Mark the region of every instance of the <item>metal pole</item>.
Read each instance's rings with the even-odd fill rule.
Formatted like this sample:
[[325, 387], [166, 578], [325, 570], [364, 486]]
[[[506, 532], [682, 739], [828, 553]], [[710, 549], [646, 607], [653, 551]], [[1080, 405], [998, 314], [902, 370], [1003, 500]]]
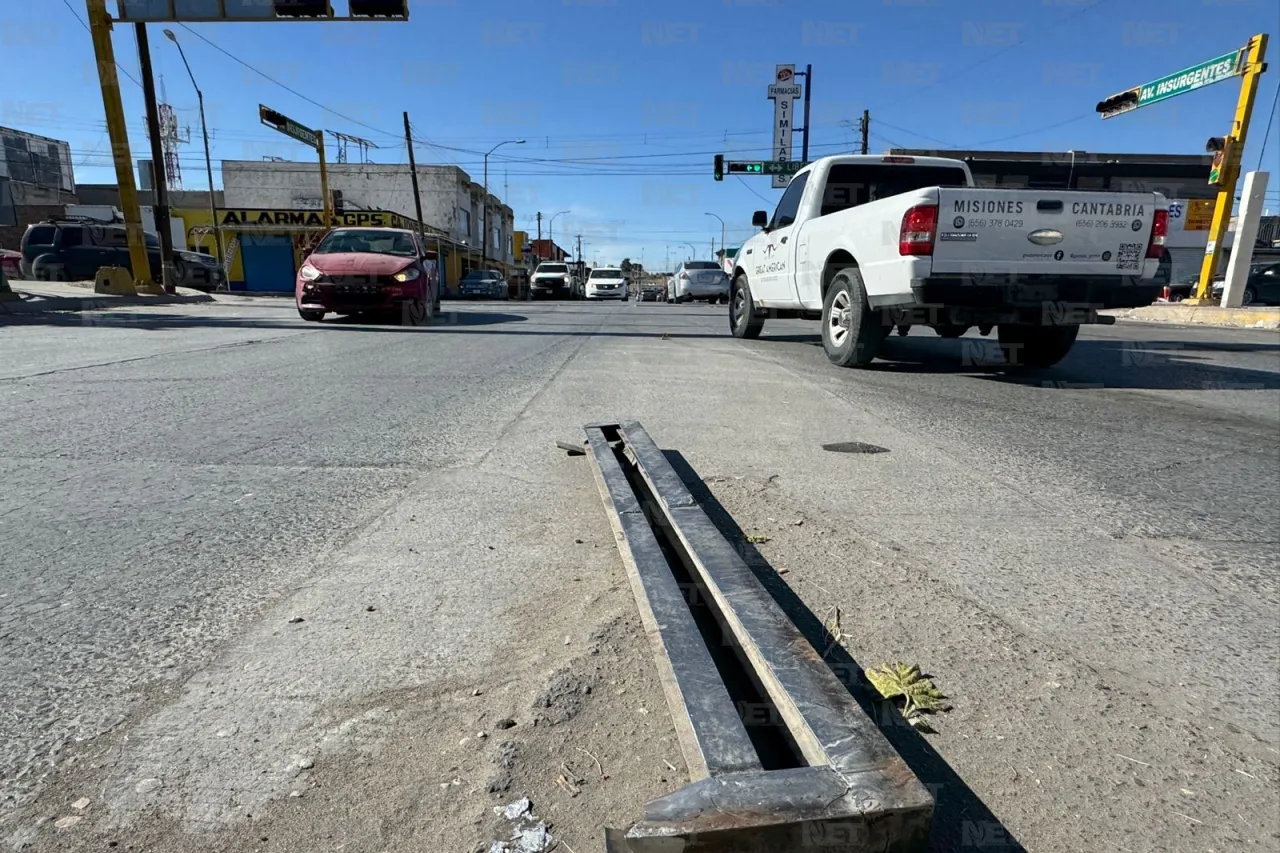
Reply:
[[167, 173], [165, 166], [165, 156], [147, 31], [145, 23], [134, 23], [134, 30], [139, 57], [139, 67], [143, 89], [151, 154], [151, 165], [153, 189], [153, 220], [160, 246], [161, 266], [161, 285], [167, 293], [176, 293], [176, 272], [174, 266], [174, 252], [168, 200]]
[[802, 142], [802, 162], [808, 163], [809, 159], [810, 125], [810, 108], [812, 85], [812, 65], [807, 63], [805, 74], [804, 107], [804, 124]]
[[487, 184], [488, 176], [488, 158], [492, 150], [485, 154], [483, 160], [484, 164], [483, 169], [484, 174], [483, 181], [483, 192], [481, 204], [481, 216], [483, 224], [482, 248], [480, 264], [483, 269], [487, 263], [487, 254], [490, 225], [488, 217], [488, 188]]
[[[725, 223], [723, 219], [716, 214], [708, 212], [706, 215], [712, 216], [720, 221], [722, 227], [721, 238], [721, 250], [726, 252], [725, 233]], [[714, 255], [714, 247], [713, 249], [713, 257]]]
[[1250, 265], [1252, 260], [1264, 202], [1269, 173], [1261, 171], [1253, 171], [1245, 174], [1237, 224], [1235, 242], [1227, 267], [1220, 306], [1235, 308], [1241, 307]]
[[209, 207], [214, 240], [214, 256], [219, 260], [220, 264], [224, 263], [224, 250], [222, 245], [221, 230], [217, 214], [209, 138], [204, 107], [203, 95], [185, 56], [185, 52], [172, 30], [166, 29], [163, 34], [173, 42], [177, 48], [197, 95], [205, 157], [209, 199]]
[[419, 225], [419, 231], [421, 236], [424, 223], [418, 176], [416, 166], [409, 117], [406, 110], [403, 115], [406, 142], [408, 154], [408, 161], [411, 172], [411, 182], [414, 198], [416, 215]]
[[861, 123], [861, 153], [865, 155], [869, 153], [869, 110], [864, 110]]
[[317, 138], [316, 150], [318, 155], [322, 198], [325, 223], [326, 227], [332, 227], [334, 223], [332, 200], [329, 189], [326, 161], [323, 130], [313, 130]]
[[[1202, 304], [1211, 298], [1213, 280], [1216, 274], [1223, 244], [1228, 232], [1236, 187], [1240, 171], [1240, 160], [1246, 144], [1246, 136], [1257, 92], [1261, 74], [1265, 69], [1264, 59], [1268, 38], [1267, 34], [1258, 34], [1251, 38], [1247, 48], [1246, 69], [1242, 76], [1242, 84], [1230, 136], [1235, 139], [1229, 162], [1223, 164], [1223, 173], [1201, 271], [1199, 286], [1193, 300], [1186, 300], [1190, 304]], [[1237, 241], [1236, 250], [1250, 251], [1252, 247], [1241, 247]]]
[[129, 145], [128, 136], [111, 36], [112, 20], [106, 8], [106, 0], [86, 0], [88, 19], [97, 65], [109, 138], [111, 142], [121, 204], [123, 210], [131, 264], [135, 287], [151, 293], [157, 290], [152, 282], [149, 259], [146, 249]]

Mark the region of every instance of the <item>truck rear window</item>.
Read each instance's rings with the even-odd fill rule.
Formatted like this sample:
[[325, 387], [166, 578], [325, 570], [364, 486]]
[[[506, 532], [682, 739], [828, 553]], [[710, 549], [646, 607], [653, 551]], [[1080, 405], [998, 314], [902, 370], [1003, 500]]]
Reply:
[[963, 169], [934, 166], [841, 164], [833, 166], [828, 176], [820, 215], [824, 216], [873, 201], [928, 187], [967, 187], [966, 175]]

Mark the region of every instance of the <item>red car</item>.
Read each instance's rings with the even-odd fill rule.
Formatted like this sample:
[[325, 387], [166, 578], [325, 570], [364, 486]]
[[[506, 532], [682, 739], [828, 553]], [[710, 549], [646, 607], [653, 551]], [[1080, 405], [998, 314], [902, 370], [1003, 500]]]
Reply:
[[439, 308], [438, 268], [435, 251], [427, 251], [417, 234], [408, 229], [344, 227], [331, 230], [306, 258], [296, 276], [295, 293], [298, 311], [304, 321], [321, 322], [326, 313], [395, 315], [406, 325], [419, 325], [428, 321]]
[[0, 249], [0, 267], [2, 267], [7, 278], [11, 282], [22, 278], [21, 268], [22, 253], [4, 249]]

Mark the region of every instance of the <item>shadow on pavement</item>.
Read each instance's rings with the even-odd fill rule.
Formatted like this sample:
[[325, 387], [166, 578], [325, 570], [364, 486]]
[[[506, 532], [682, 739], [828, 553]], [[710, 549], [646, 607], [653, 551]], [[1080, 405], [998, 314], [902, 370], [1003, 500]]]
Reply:
[[[862, 666], [838, 644], [827, 657], [832, 670], [871, 719], [880, 721], [880, 730], [919, 779], [936, 798], [931, 847], [937, 851], [954, 851], [971, 844], [972, 827], [980, 825], [987, 836], [1001, 838], [1000, 847], [1006, 853], [1026, 853], [1025, 848], [1017, 842], [981, 799], [931, 746], [922, 734], [895, 714], [896, 724], [885, 724], [886, 715], [883, 709], [874, 706], [868, 695], [868, 687], [852, 681], [849, 674], [862, 672]], [[769, 593], [819, 654], [827, 647], [827, 639], [822, 622], [796, 594], [753, 545], [747, 542], [748, 538], [679, 451], [667, 450], [664, 455], [716, 527], [730, 542], [737, 543], [744, 559]]]
[[1249, 390], [1280, 389], [1280, 372], [1212, 363], [1213, 352], [1280, 354], [1280, 344], [1177, 341], [1086, 339], [1078, 341], [1070, 353], [1059, 365], [1041, 370], [1021, 372], [1009, 371], [995, 338], [966, 338], [950, 340], [924, 337], [891, 338], [887, 340], [880, 359], [865, 370], [880, 373], [968, 374], [989, 381], [1060, 390], [1141, 389], [1154, 390]]
[[[332, 318], [320, 323], [308, 323], [298, 319], [215, 316], [202, 316], [195, 314], [157, 314], [152, 311], [136, 312], [123, 309], [112, 309], [107, 311], [81, 312], [62, 311], [0, 316], [0, 325], [38, 325], [72, 327], [123, 327], [147, 330], [192, 328], [330, 330], [424, 333], [438, 332], [527, 321], [528, 317], [517, 314], [445, 311], [428, 326], [401, 326], [395, 318], [383, 319], [353, 316]], [[550, 331], [532, 334], [562, 334]]]

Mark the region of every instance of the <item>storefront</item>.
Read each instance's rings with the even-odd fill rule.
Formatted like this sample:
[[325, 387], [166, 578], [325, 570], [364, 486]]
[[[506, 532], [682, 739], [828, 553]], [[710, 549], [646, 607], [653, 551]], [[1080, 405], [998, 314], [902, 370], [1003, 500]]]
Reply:
[[[216, 211], [218, 228], [221, 238], [223, 263], [230, 290], [245, 292], [293, 292], [296, 272], [304, 258], [329, 230], [321, 210], [220, 209]], [[428, 247], [436, 252], [446, 292], [454, 292], [463, 273], [466, 256], [479, 254], [450, 239], [441, 231], [389, 211], [346, 211], [335, 215], [337, 227], [377, 227], [404, 228], [421, 232]], [[208, 209], [184, 209], [173, 212], [185, 225], [188, 249], [213, 254], [215, 245], [211, 216]]]

